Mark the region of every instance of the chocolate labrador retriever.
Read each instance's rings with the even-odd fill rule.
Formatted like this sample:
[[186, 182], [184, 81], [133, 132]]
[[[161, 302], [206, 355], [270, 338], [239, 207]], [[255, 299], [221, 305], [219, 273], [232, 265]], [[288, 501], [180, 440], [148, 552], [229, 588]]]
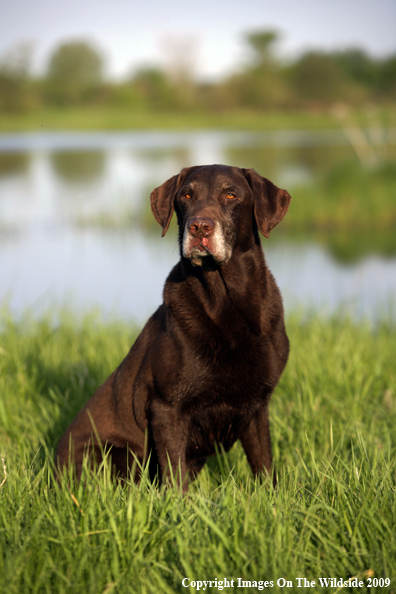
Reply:
[[165, 236], [175, 209], [179, 227], [180, 260], [169, 274], [164, 287], [164, 301], [148, 321], [125, 359], [82, 409], [60, 440], [56, 455], [58, 469], [73, 463], [78, 478], [81, 474], [84, 454], [100, 461], [104, 450], [110, 450], [112, 468], [119, 477], [127, 477], [135, 457], [143, 465], [150, 459], [149, 473], [162, 481], [169, 471], [178, 476], [183, 489], [187, 488], [188, 477], [194, 478], [219, 445], [227, 451], [238, 438], [241, 442], [254, 475], [264, 472], [273, 475], [268, 409], [270, 397], [286, 364], [289, 351], [280, 292], [265, 262], [258, 231], [266, 237], [286, 214], [291, 199], [288, 193], [254, 171], [221, 165], [187, 167], [151, 192], [151, 209]]

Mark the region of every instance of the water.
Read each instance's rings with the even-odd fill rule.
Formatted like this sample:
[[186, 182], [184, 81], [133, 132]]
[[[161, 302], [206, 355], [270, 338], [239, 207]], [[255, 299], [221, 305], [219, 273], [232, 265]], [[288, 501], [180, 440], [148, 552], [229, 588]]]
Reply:
[[[325, 168], [354, 154], [341, 131], [309, 133], [304, 132], [260, 133], [181, 132], [12, 134], [0, 136], [0, 296], [17, 315], [28, 307], [38, 314], [49, 306], [67, 304], [79, 311], [97, 307], [105, 314], [113, 314], [142, 323], [159, 305], [164, 281], [173, 264], [179, 259], [175, 236], [171, 234], [162, 239], [160, 226], [155, 232], [123, 224], [126, 219], [146, 212], [150, 191], [185, 166], [196, 164], [223, 163], [255, 168], [282, 187], [288, 187], [314, 179]], [[381, 315], [389, 303], [396, 301], [396, 258], [385, 258], [372, 254], [352, 264], [337, 261], [328, 251], [308, 238], [297, 242], [281, 233], [281, 228], [274, 230], [269, 240], [262, 239], [268, 263], [282, 291], [287, 309], [311, 308], [330, 313], [342, 307], [355, 315], [375, 318]]]

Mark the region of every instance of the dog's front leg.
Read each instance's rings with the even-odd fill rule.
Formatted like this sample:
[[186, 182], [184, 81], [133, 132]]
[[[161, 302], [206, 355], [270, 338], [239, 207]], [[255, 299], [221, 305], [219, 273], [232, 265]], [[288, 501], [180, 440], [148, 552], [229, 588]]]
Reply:
[[276, 486], [276, 479], [275, 470], [272, 464], [272, 456], [270, 435], [268, 411], [268, 404], [256, 411], [250, 422], [240, 437], [241, 442], [254, 475], [256, 476], [263, 472], [267, 473], [272, 478], [274, 487]]
[[184, 420], [173, 407], [159, 400], [155, 400], [151, 403], [150, 410], [150, 427], [158, 460], [161, 481], [169, 480], [172, 476], [176, 481], [185, 493], [188, 488], [188, 471], [186, 461], [186, 449], [187, 433]]

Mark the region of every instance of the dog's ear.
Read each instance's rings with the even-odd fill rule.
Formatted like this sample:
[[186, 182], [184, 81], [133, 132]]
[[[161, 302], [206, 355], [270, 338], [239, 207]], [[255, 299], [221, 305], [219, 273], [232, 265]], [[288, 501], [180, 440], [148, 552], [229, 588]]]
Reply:
[[155, 218], [162, 227], [163, 228], [162, 237], [166, 234], [170, 224], [174, 210], [174, 201], [176, 193], [187, 174], [193, 170], [197, 169], [197, 167], [188, 167], [183, 169], [179, 174], [172, 177], [151, 192], [150, 198], [151, 208]]
[[175, 194], [179, 185], [179, 180], [181, 173], [172, 177], [151, 192], [150, 198], [151, 208], [155, 218], [162, 227], [163, 229], [162, 236], [164, 236], [168, 230], [174, 209], [174, 200]]
[[243, 172], [253, 192], [254, 204], [254, 212], [258, 227], [262, 234], [268, 238], [271, 230], [283, 219], [289, 207], [291, 197], [287, 191], [280, 189], [269, 180], [261, 176], [253, 169], [242, 169]]

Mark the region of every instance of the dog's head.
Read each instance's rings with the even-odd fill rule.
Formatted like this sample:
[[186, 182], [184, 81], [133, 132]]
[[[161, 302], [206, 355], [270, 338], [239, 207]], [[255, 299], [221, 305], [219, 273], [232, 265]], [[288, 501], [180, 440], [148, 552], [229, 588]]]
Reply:
[[179, 225], [179, 234], [182, 256], [191, 260], [193, 265], [202, 265], [203, 259], [210, 255], [218, 266], [229, 260], [235, 248], [244, 251], [250, 249], [253, 243], [258, 242], [257, 227], [267, 238], [272, 229], [282, 220], [288, 209], [291, 198], [287, 191], [277, 188], [274, 184], [251, 169], [244, 169], [221, 165], [210, 165], [185, 168], [152, 192], [150, 197], [153, 214], [163, 229], [162, 236], [167, 232], [174, 210], [176, 211]]

